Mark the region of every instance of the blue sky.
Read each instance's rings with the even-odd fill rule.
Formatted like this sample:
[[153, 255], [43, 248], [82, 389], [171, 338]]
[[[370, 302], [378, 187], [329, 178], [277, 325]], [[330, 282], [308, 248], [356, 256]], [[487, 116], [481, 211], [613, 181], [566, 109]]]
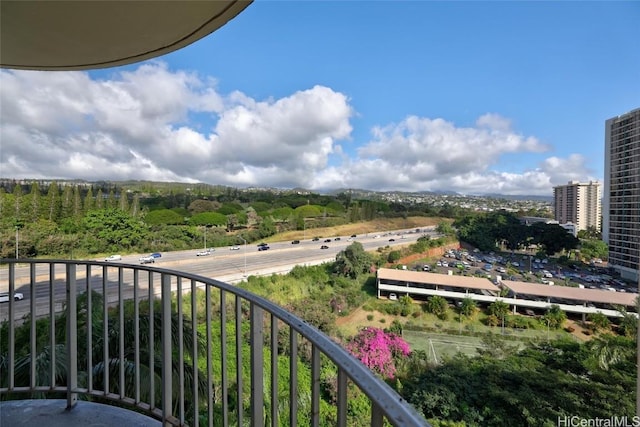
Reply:
[[[39, 73], [2, 70], [0, 76], [3, 126], [0, 176], [22, 178], [143, 179], [249, 186], [302, 187], [322, 191], [334, 188], [364, 188], [372, 190], [451, 190], [469, 194], [493, 193], [551, 195], [553, 186], [575, 180], [603, 179], [604, 120], [640, 107], [640, 2], [570, 2], [256, 1], [222, 29], [182, 50], [145, 63], [85, 73]], [[31, 92], [35, 86], [47, 93], [46, 101]]]

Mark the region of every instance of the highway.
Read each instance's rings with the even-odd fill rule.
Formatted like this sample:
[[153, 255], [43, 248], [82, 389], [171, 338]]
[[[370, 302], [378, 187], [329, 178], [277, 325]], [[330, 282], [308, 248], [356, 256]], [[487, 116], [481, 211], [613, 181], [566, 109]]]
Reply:
[[[330, 242], [325, 242], [325, 237], [316, 242], [309, 239], [301, 240], [299, 244], [293, 244], [289, 241], [269, 243], [270, 250], [259, 251], [256, 243], [243, 245], [237, 250], [233, 250], [229, 247], [217, 247], [209, 256], [196, 256], [202, 249], [166, 252], [152, 264], [145, 264], [145, 267], [154, 267], [187, 272], [231, 283], [239, 282], [249, 275], [267, 275], [275, 273], [286, 273], [296, 265], [314, 265], [335, 260], [337, 253], [344, 249], [354, 241], [360, 242], [367, 251], [373, 251], [380, 247], [391, 246], [403, 246], [413, 243], [420, 237], [426, 234], [437, 238], [434, 227], [422, 228], [419, 234], [412, 230], [399, 230], [365, 234], [352, 239], [348, 236], [333, 236]], [[37, 285], [33, 290], [28, 286], [30, 273], [28, 266], [16, 268], [16, 291], [24, 294], [24, 300], [14, 302], [17, 318], [31, 311], [30, 303], [31, 291], [35, 293], [37, 315], [43, 315], [48, 306], [49, 294], [49, 264], [37, 265], [35, 272]], [[110, 265], [140, 265], [139, 258], [148, 254], [122, 255], [122, 260], [110, 263]], [[54, 299], [57, 305], [65, 301], [65, 283], [55, 281], [54, 290]], [[8, 269], [4, 268], [0, 270], [0, 292], [8, 291]], [[116, 268], [109, 268], [109, 283], [111, 288], [115, 288], [118, 272]], [[139, 275], [139, 284], [141, 292], [147, 292], [147, 274], [142, 271]], [[133, 272], [129, 269], [123, 269], [123, 282], [128, 285], [133, 283]], [[78, 266], [78, 285], [85, 288], [84, 267]], [[91, 289], [102, 290], [102, 278], [92, 277]], [[0, 306], [0, 319], [5, 319], [8, 314], [8, 304], [3, 302]], [[123, 295], [124, 299], [133, 298], [133, 286], [126, 286]], [[109, 292], [109, 300], [114, 301], [119, 297], [114, 289], [113, 293]], [[329, 249], [321, 249], [321, 245], [326, 245]], [[99, 262], [105, 259], [91, 259]], [[100, 267], [93, 266], [94, 271]]]

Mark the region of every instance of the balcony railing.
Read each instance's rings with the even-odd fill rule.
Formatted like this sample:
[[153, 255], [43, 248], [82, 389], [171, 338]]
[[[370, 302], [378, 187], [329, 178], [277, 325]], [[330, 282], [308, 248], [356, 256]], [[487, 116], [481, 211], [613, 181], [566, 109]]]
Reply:
[[[79, 399], [110, 403], [140, 412], [174, 426], [223, 425], [281, 426], [360, 425], [382, 426], [386, 421], [395, 426], [427, 426], [426, 421], [390, 387], [338, 344], [312, 326], [273, 303], [227, 283], [183, 272], [136, 265], [60, 260], [0, 260], [8, 271], [0, 289], [8, 289], [11, 298], [0, 306], [0, 400], [42, 398], [65, 398], [71, 411]], [[349, 406], [361, 393], [369, 405], [365, 419]], [[14, 301], [16, 291], [24, 294], [24, 300]]]

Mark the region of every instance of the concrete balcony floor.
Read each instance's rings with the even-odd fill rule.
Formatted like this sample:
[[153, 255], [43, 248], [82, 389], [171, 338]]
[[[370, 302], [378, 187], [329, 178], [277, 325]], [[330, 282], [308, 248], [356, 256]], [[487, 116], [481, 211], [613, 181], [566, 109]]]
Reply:
[[34, 399], [30, 400], [24, 400], [4, 401], [0, 402], [0, 427], [18, 427], [22, 426], [49, 427], [161, 427], [161, 422], [152, 418], [123, 408], [97, 403], [85, 401], [78, 401], [75, 407], [70, 411], [66, 410], [66, 400], [56, 399]]

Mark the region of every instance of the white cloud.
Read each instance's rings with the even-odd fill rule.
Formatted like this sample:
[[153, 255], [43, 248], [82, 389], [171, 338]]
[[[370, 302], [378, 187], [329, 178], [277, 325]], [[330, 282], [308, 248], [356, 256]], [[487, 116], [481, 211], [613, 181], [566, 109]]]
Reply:
[[362, 144], [353, 158], [348, 155], [352, 129], [351, 120], [356, 113], [347, 96], [324, 86], [315, 86], [278, 99], [256, 100], [239, 91], [225, 95], [218, 92], [216, 79], [183, 71], [172, 71], [163, 62], [149, 62], [131, 71], [117, 73], [106, 79], [92, 79], [89, 74], [78, 72], [55, 72], [0, 71], [0, 122], [0, 176], [22, 178], [77, 178], [89, 180], [115, 180], [134, 179], [197, 182], [238, 186], [304, 187], [319, 190], [345, 187], [378, 190], [452, 190], [467, 193], [550, 194], [552, 186], [588, 176], [585, 159], [577, 154], [566, 158], [550, 157], [540, 163], [537, 168], [516, 173], [500, 172], [503, 155], [541, 153], [551, 149], [535, 138], [514, 132], [509, 119], [493, 113], [480, 116], [473, 127], [459, 127], [445, 119], [408, 116], [399, 123], [378, 126], [372, 129], [372, 140]]

